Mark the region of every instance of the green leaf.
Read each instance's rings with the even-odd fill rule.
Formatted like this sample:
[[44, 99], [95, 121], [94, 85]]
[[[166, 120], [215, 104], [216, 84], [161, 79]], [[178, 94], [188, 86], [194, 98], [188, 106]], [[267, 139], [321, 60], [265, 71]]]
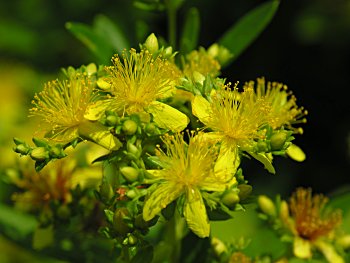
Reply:
[[142, 247], [137, 251], [136, 255], [132, 258], [131, 263], [148, 263], [152, 262], [153, 256], [153, 248], [151, 245], [147, 245], [147, 246]]
[[244, 16], [235, 24], [227, 31], [224, 34], [217, 42], [225, 47], [231, 51], [234, 55], [231, 62], [237, 58], [259, 35], [267, 26], [270, 22], [274, 16], [278, 8], [279, 4], [279, 0], [271, 0], [260, 5], [254, 9], [249, 12]]
[[66, 28], [90, 50], [96, 57], [99, 61], [99, 63], [106, 64], [110, 61], [111, 56], [113, 55], [113, 51], [110, 45], [105, 40], [105, 39], [91, 29], [92, 28], [82, 23], [66, 22]]
[[180, 42], [180, 49], [182, 54], [185, 54], [193, 50], [197, 47], [200, 28], [200, 17], [199, 12], [197, 8], [192, 8], [187, 11], [184, 25]]
[[5, 233], [15, 239], [19, 238], [23, 238], [34, 231], [37, 223], [34, 217], [27, 214], [25, 214], [7, 206], [0, 204], [0, 232]]
[[261, 162], [264, 166], [264, 168], [268, 170], [270, 173], [274, 174], [276, 173], [271, 161], [265, 154], [261, 153], [257, 153], [249, 152], [249, 154], [257, 160]]
[[104, 39], [105, 39], [108, 44], [118, 53], [120, 54], [124, 49], [128, 49], [130, 48], [130, 44], [127, 38], [122, 30], [118, 25], [114, 23], [107, 17], [103, 15], [99, 15], [95, 18], [93, 27], [94, 31]]

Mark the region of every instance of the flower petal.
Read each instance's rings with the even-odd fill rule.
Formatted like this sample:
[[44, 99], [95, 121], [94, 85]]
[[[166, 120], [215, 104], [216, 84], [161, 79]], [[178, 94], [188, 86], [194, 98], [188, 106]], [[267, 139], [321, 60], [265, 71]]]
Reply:
[[99, 120], [105, 112], [106, 108], [107, 110], [108, 105], [107, 101], [101, 100], [100, 100], [88, 105], [88, 106], [85, 112], [84, 117], [85, 118], [88, 120], [93, 121]]
[[311, 246], [310, 242], [299, 237], [295, 237], [294, 239], [293, 248], [293, 252], [296, 257], [304, 259], [311, 258], [312, 256], [311, 250]]
[[143, 210], [143, 217], [145, 221], [148, 221], [152, 219], [163, 209], [183, 193], [183, 188], [178, 185], [174, 183], [164, 183], [159, 185], [155, 191], [146, 199]]
[[208, 122], [208, 118], [210, 117], [211, 109], [210, 104], [206, 99], [201, 96], [197, 95], [198, 96], [195, 96], [192, 102], [192, 113], [197, 117], [198, 117], [201, 122], [205, 124]]
[[328, 261], [332, 263], [345, 263], [344, 259], [337, 253], [334, 247], [330, 244], [326, 243], [323, 241], [319, 241], [315, 243], [316, 247], [320, 250]]
[[186, 128], [187, 124], [189, 123], [189, 119], [186, 115], [174, 108], [166, 104], [157, 101], [153, 101], [149, 106], [147, 109], [147, 112], [152, 114], [153, 116], [154, 122], [161, 128], [163, 128], [168, 129], [172, 131], [177, 132], [181, 131]]
[[188, 227], [198, 236], [202, 238], [208, 237], [210, 233], [210, 226], [205, 206], [201, 195], [198, 189], [190, 188], [187, 192], [187, 196], [183, 211]]

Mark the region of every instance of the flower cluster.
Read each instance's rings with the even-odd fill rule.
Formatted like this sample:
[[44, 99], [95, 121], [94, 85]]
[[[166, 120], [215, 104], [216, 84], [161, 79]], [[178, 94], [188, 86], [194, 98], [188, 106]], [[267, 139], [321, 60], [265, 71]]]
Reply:
[[[134, 49], [112, 57], [112, 65], [98, 68], [93, 64], [76, 69], [70, 68], [64, 71], [66, 78], [49, 82], [45, 85], [44, 90], [35, 96], [30, 114], [41, 119], [43, 133], [41, 140], [35, 139], [36, 148], [16, 139], [16, 152], [30, 156], [36, 161], [37, 172], [43, 168], [57, 171], [55, 176], [38, 174], [27, 180], [15, 182], [19, 187], [27, 190], [26, 195], [32, 198], [27, 201], [37, 205], [45, 205], [48, 199], [57, 199], [67, 203], [72, 197], [70, 192], [73, 175], [69, 165], [57, 160], [51, 165], [64, 165], [64, 168], [50, 168], [52, 160], [66, 157], [65, 150], [87, 140], [105, 148], [107, 153], [93, 161], [103, 163], [100, 187], [94, 193], [103, 206], [107, 222], [100, 230], [106, 237], [117, 240], [123, 252], [125, 247], [143, 247], [146, 242], [143, 237], [158, 220], [183, 217], [188, 229], [201, 238], [210, 237], [210, 220], [231, 218], [230, 212], [244, 210], [244, 204], [248, 202], [252, 188], [244, 178], [240, 165], [244, 157], [250, 156], [261, 162], [269, 172], [276, 173], [271, 161], [274, 155], [290, 156], [300, 161], [305, 158], [303, 152], [291, 142], [296, 134], [301, 133], [301, 128], [294, 125], [305, 122], [306, 110], [296, 105], [296, 100], [282, 83], [267, 82], [262, 78], [257, 80], [257, 85], [248, 81], [241, 90], [238, 83], [233, 86], [220, 77], [220, 61], [225, 61], [224, 52], [218, 57], [217, 50], [223, 50], [216, 45], [207, 50], [201, 48], [181, 57], [181, 64], [176, 59], [171, 47], [159, 47], [157, 38], [152, 33], [138, 51]], [[17, 202], [25, 197], [17, 195]], [[238, 254], [231, 259], [239, 258]], [[59, 149], [56, 155], [54, 149]]]

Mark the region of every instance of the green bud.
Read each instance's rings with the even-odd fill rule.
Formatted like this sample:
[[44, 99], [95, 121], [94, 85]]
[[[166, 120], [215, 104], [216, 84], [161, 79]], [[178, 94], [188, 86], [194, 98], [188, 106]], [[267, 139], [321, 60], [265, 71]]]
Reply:
[[231, 209], [233, 209], [238, 202], [239, 204], [240, 199], [238, 194], [237, 191], [233, 190], [230, 190], [225, 193], [224, 194], [221, 199], [222, 203]]
[[94, 63], [90, 63], [90, 64], [86, 66], [86, 73], [87, 71], [88, 75], [92, 75], [96, 73], [97, 72], [97, 68], [95, 64]]
[[137, 130], [138, 126], [136, 122], [132, 120], [127, 120], [123, 122], [122, 128], [123, 132], [127, 135], [131, 135], [135, 134], [135, 133]]
[[128, 166], [127, 166], [120, 168], [120, 171], [126, 180], [131, 183], [137, 181], [139, 175], [139, 171], [136, 168]]
[[128, 245], [131, 245], [132, 246], [136, 244], [138, 240], [137, 237], [131, 234], [128, 236]]
[[106, 124], [109, 126], [114, 126], [118, 124], [119, 122], [119, 118], [117, 116], [113, 115], [108, 115], [106, 118]]
[[153, 33], [149, 35], [146, 40], [144, 44], [144, 46], [150, 53], [154, 54], [158, 51], [159, 47], [157, 38], [154, 33]]
[[270, 216], [276, 216], [276, 208], [272, 200], [266, 196], [264, 195], [260, 195], [258, 198], [258, 204], [263, 213]]
[[17, 145], [14, 149], [14, 151], [23, 155], [27, 155], [29, 153], [30, 149], [29, 147], [28, 147], [24, 144], [21, 144]]
[[217, 257], [218, 255], [218, 258], [221, 254], [227, 252], [227, 248], [223, 242], [217, 238], [213, 237], [211, 241], [211, 245]]
[[123, 207], [121, 208], [117, 208], [114, 214], [113, 219], [113, 226], [116, 232], [121, 235], [125, 235], [131, 231], [131, 229], [125, 221], [125, 217], [126, 219], [129, 215], [129, 212], [127, 208]]
[[146, 133], [153, 135], [156, 130], [156, 126], [152, 123], [148, 123], [145, 128]]
[[238, 194], [241, 200], [243, 200], [249, 197], [252, 191], [252, 186], [250, 185], [244, 184], [240, 184], [239, 186], [238, 184], [238, 189], [240, 190]]
[[135, 198], [137, 196], [137, 192], [133, 189], [130, 190], [126, 192], [126, 196], [131, 199]]
[[279, 210], [280, 217], [283, 221], [287, 221], [289, 217], [289, 210], [288, 205], [286, 201], [282, 200], [280, 204], [280, 212]]
[[202, 86], [205, 80], [205, 77], [200, 73], [196, 71], [194, 71], [193, 74], [194, 81], [197, 83], [200, 83]]
[[65, 156], [65, 155], [62, 150], [62, 148], [54, 146], [54, 147], [51, 148], [49, 152], [49, 155], [54, 158], [61, 158]]
[[32, 139], [32, 140], [37, 147], [46, 147], [48, 145], [46, 141], [35, 137], [33, 138]]
[[173, 50], [171, 46], [170, 46], [166, 48], [165, 49], [163, 55], [165, 58], [170, 58], [173, 54]]
[[30, 155], [32, 159], [38, 161], [42, 161], [49, 158], [49, 153], [45, 147], [38, 147], [36, 148], [35, 148], [31, 151]]
[[104, 180], [103, 180], [101, 185], [100, 186], [100, 195], [103, 201], [109, 201], [113, 196], [114, 195], [112, 186]]
[[16, 145], [25, 144], [25, 142], [17, 138], [13, 138], [13, 140]]
[[68, 219], [70, 217], [71, 213], [71, 212], [68, 206], [66, 205], [61, 205], [57, 210], [57, 215], [59, 218], [65, 220], [63, 219]]
[[138, 148], [133, 144], [129, 142], [127, 142], [127, 149], [128, 153], [130, 153], [136, 156], [139, 156], [140, 152]]
[[265, 141], [259, 141], [257, 144], [258, 152], [269, 152], [269, 150], [268, 146]]
[[270, 141], [271, 148], [273, 151], [282, 150], [284, 145], [286, 141], [288, 136], [286, 132], [280, 131], [282, 132], [279, 132], [275, 133], [271, 136]]

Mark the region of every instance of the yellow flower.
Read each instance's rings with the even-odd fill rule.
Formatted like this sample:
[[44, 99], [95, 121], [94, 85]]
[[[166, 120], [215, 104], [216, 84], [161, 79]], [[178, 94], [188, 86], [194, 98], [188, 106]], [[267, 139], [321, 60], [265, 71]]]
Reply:
[[184, 75], [190, 79], [191, 80], [197, 82], [195, 81], [199, 78], [195, 76], [198, 74], [198, 73], [204, 77], [208, 75], [212, 77], [217, 77], [220, 73], [220, 67], [221, 69], [219, 62], [210, 55], [204, 48], [200, 48], [199, 51], [195, 50], [186, 55], [186, 62], [184, 65], [183, 69]]
[[129, 57], [125, 53], [122, 60], [116, 55], [112, 60], [114, 65], [106, 68], [110, 76], [106, 80], [110, 85], [110, 91], [113, 97], [109, 100], [111, 109], [123, 114], [139, 114], [147, 120], [150, 113], [153, 117], [153, 121], [161, 128], [169, 129], [173, 131], [182, 131], [187, 125], [189, 120], [186, 115], [164, 103], [157, 101], [171, 97], [176, 91], [176, 84], [178, 84], [180, 74], [176, 66], [172, 63], [159, 57], [153, 58], [152, 54], [146, 50], [142, 50], [138, 54], [135, 49], [131, 49]]
[[328, 199], [322, 195], [312, 195], [311, 189], [298, 188], [291, 198], [289, 204], [290, 216], [287, 207], [289, 206], [284, 202], [284, 209], [281, 209], [281, 218], [283, 223], [291, 232], [294, 236], [293, 250], [296, 257], [303, 258], [312, 258], [312, 248], [319, 249], [330, 263], [344, 263], [344, 260], [337, 253], [332, 244], [334, 231], [341, 223], [341, 211], [337, 210], [333, 211], [324, 207], [328, 201]]
[[270, 110], [268, 103], [263, 99], [254, 100], [254, 92], [252, 88], [246, 87], [242, 93], [239, 93], [236, 88], [234, 90], [226, 89], [220, 89], [213, 93], [211, 97], [211, 101], [206, 100], [201, 96], [195, 96], [192, 102], [192, 106], [193, 114], [198, 117], [206, 129], [212, 130], [206, 134], [206, 137], [222, 142], [222, 147], [225, 149], [236, 150], [240, 147], [243, 150], [249, 150], [253, 140], [265, 136], [258, 130], [261, 126], [267, 123]]
[[[307, 111], [302, 107], [298, 107], [296, 103], [296, 98], [291, 92], [287, 91], [287, 86], [281, 83], [275, 82], [266, 82], [264, 78], [258, 78], [256, 84], [256, 88], [255, 93], [257, 99], [265, 99], [271, 106], [271, 110], [269, 116], [269, 124], [274, 130], [283, 126], [292, 130], [297, 133], [301, 133], [303, 132], [302, 128], [293, 128], [292, 125], [300, 123], [305, 123], [306, 121], [305, 115], [307, 115]], [[255, 82], [251, 81], [244, 86], [254, 88]]]
[[82, 188], [96, 186], [100, 181], [102, 176], [100, 167], [89, 167], [89, 169], [77, 168], [76, 161], [73, 159], [61, 159], [50, 163], [39, 173], [35, 172], [32, 165], [25, 163], [22, 169], [22, 177], [12, 176], [12, 180], [15, 185], [25, 192], [19, 193], [14, 193], [13, 198], [17, 207], [23, 210], [34, 210], [49, 209], [50, 202], [57, 201], [61, 204], [66, 204], [71, 202], [72, 198], [70, 190], [75, 188], [79, 183]]
[[30, 111], [31, 116], [39, 116], [45, 125], [44, 130], [46, 134], [51, 140], [63, 142], [69, 142], [80, 137], [94, 141], [108, 149], [115, 150], [121, 146], [120, 142], [101, 124], [96, 121], [104, 111], [105, 107], [98, 99], [98, 94], [95, 88], [95, 84], [87, 74], [76, 73], [75, 75], [64, 81], [57, 80], [46, 83], [43, 91], [35, 95], [33, 102], [34, 106]]
[[[152, 183], [157, 183], [157, 188], [148, 197], [145, 202], [143, 210], [143, 217], [147, 222], [160, 213], [162, 209], [181, 196], [185, 198], [183, 213], [188, 226], [194, 233], [200, 237], [208, 237], [210, 232], [210, 227], [206, 210], [201, 193], [201, 191], [224, 191], [237, 182], [234, 176], [239, 164], [239, 156], [233, 156], [234, 152], [228, 152], [219, 158], [217, 148], [211, 145], [203, 138], [201, 133], [196, 136], [190, 136], [189, 145], [184, 141], [181, 134], [176, 134], [172, 136], [168, 135], [163, 138], [164, 145], [166, 146], [167, 153], [159, 150], [158, 155], [162, 170], [150, 170], [148, 171], [153, 177]], [[230, 160], [235, 159], [234, 163]]]

